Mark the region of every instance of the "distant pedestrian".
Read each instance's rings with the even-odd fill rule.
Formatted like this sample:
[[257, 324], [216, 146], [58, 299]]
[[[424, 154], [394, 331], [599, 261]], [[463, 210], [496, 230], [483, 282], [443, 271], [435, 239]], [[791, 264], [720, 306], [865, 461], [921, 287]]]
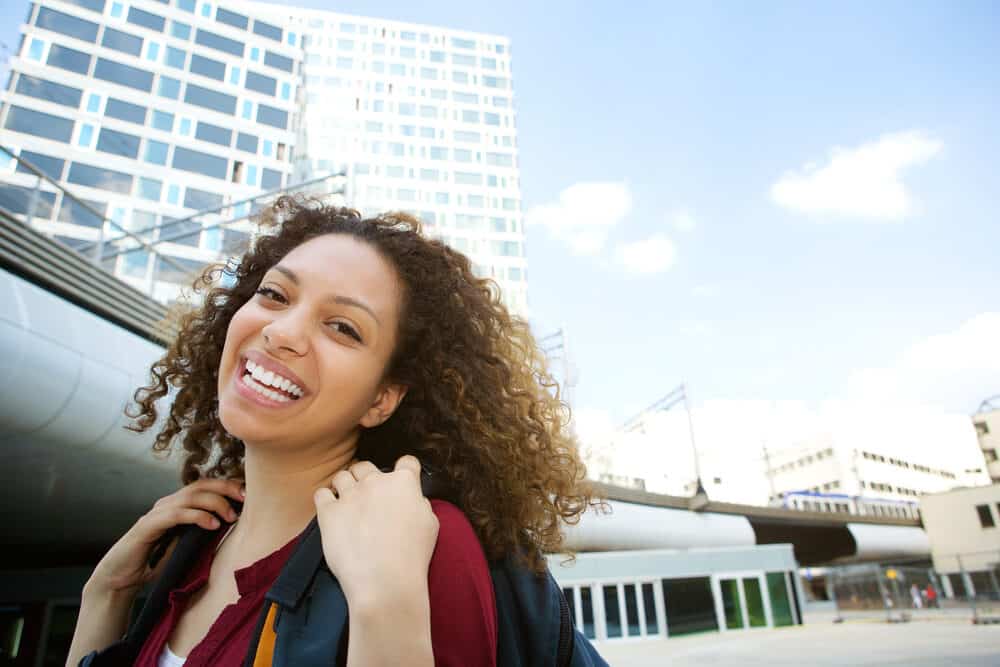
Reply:
[[911, 585], [910, 594], [911, 592], [913, 607], [916, 609], [922, 609], [923, 605], [923, 601], [921, 591], [918, 585], [915, 583]]
[[939, 608], [938, 597], [937, 592], [932, 583], [928, 583], [925, 590], [925, 595], [927, 600], [928, 608]]

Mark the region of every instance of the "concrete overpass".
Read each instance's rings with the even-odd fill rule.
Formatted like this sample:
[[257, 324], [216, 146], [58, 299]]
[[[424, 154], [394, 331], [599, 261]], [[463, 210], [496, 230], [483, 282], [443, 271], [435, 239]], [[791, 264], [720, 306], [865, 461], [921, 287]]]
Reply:
[[[74, 251], [26, 227], [14, 217], [0, 211], [0, 378], [0, 520], [6, 525], [0, 539], [0, 570], [89, 565], [159, 497], [177, 488], [177, 460], [157, 460], [151, 453], [152, 437], [126, 431], [123, 410], [135, 388], [145, 383], [148, 366], [159, 356], [169, 335], [164, 307], [108, 274]], [[569, 530], [570, 546], [580, 551], [749, 546], [756, 544], [792, 543], [800, 564], [929, 557], [927, 537], [916, 520], [862, 517], [711, 502], [693, 509], [690, 500], [598, 484], [614, 513], [606, 516], [588, 516]]]

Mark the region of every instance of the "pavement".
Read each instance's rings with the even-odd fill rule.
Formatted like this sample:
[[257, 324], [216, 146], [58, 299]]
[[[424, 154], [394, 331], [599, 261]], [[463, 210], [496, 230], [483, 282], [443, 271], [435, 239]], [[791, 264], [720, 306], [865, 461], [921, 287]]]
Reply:
[[613, 667], [675, 667], [715, 665], [720, 666], [737, 665], [750, 667], [872, 665], [928, 667], [1000, 666], [1000, 625], [973, 625], [968, 614], [943, 614], [917, 618], [905, 623], [887, 623], [884, 618], [859, 616], [837, 624], [830, 619], [808, 619], [805, 626], [708, 633], [665, 639], [599, 642], [596, 647]]

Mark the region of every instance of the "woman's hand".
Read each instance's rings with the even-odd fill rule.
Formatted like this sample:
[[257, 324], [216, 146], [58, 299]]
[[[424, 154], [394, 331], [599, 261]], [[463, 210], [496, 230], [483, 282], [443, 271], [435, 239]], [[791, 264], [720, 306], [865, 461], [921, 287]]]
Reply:
[[358, 462], [334, 476], [330, 488], [319, 488], [314, 495], [326, 562], [341, 584], [352, 611], [382, 607], [393, 600], [426, 598], [427, 574], [439, 527], [429, 501], [422, 495], [420, 483], [420, 464], [414, 456], [404, 456], [397, 461], [393, 472], [383, 473], [370, 462]]
[[231, 522], [236, 520], [236, 514], [227, 501], [226, 496], [242, 502], [242, 482], [238, 480], [201, 479], [186, 486], [176, 492], [157, 501], [149, 512], [142, 516], [111, 548], [98, 564], [84, 590], [91, 595], [99, 596], [118, 595], [137, 592], [141, 586], [155, 577], [167, 558], [162, 558], [156, 570], [148, 568], [148, 560], [152, 547], [169, 529], [182, 524], [196, 524], [208, 530], [219, 528], [219, 522], [213, 513]]

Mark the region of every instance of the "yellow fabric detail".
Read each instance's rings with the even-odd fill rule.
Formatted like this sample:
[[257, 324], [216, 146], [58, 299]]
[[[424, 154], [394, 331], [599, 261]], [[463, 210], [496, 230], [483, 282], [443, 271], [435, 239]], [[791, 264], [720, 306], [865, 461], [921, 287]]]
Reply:
[[266, 617], [259, 641], [257, 647], [253, 667], [271, 667], [275, 648], [276, 636], [274, 629], [274, 624], [277, 608], [276, 603], [271, 603]]

